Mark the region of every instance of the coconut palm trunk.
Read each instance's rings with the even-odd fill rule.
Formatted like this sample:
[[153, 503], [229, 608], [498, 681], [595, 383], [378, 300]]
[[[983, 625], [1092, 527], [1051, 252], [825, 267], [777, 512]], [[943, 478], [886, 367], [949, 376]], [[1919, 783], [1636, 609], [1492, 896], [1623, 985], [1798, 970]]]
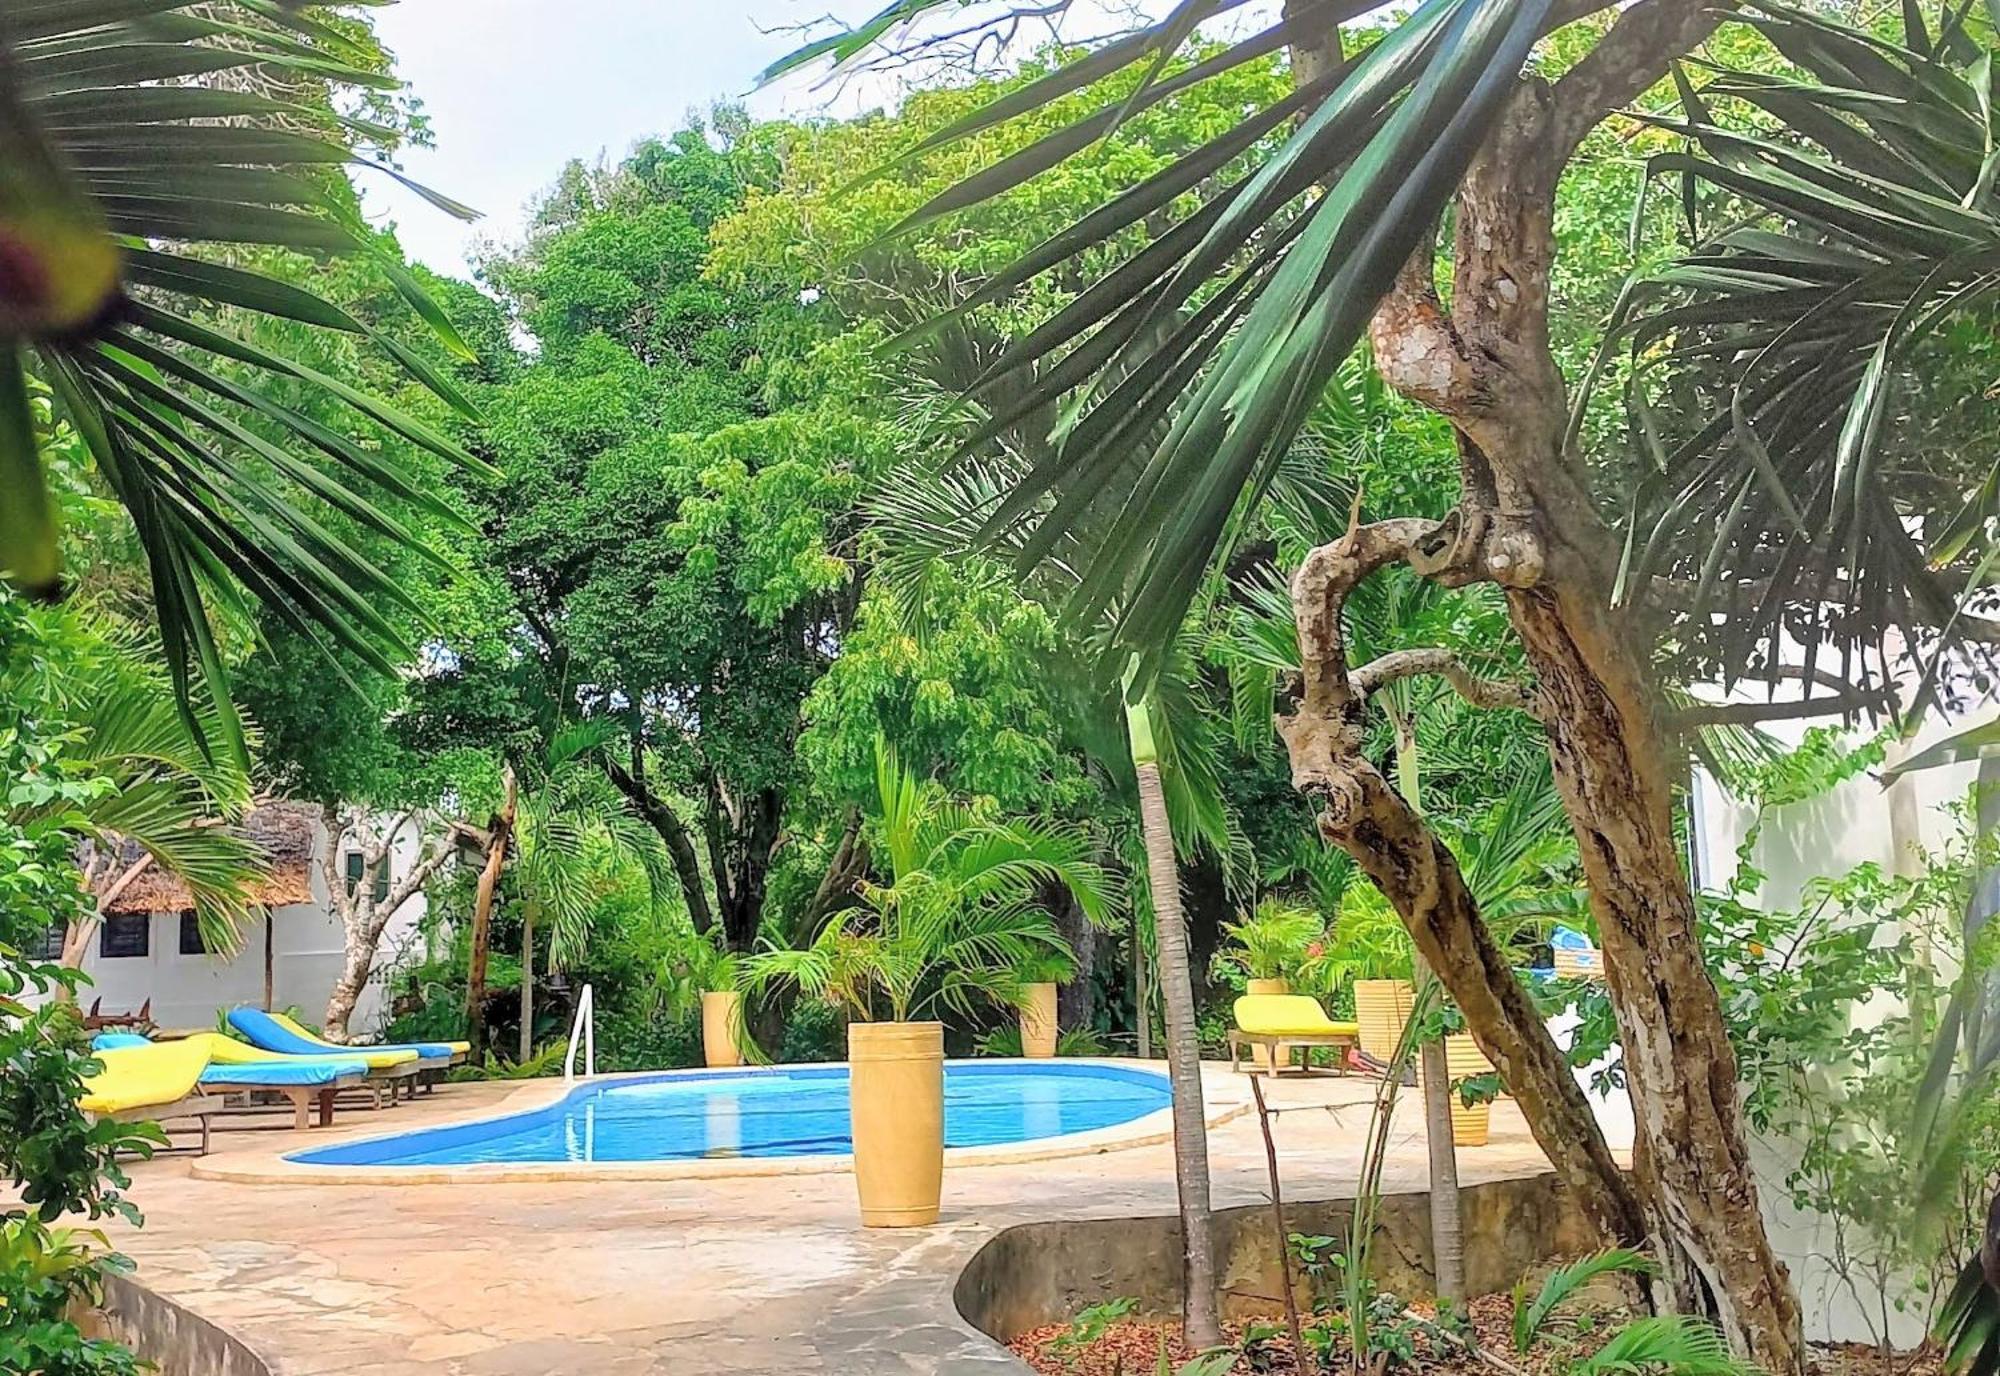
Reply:
[[1205, 1117], [1192, 985], [1173, 838], [1147, 703], [1143, 701], [1126, 706], [1156, 928], [1160, 993], [1165, 1016], [1174, 1130], [1174, 1154], [1184, 1251], [1183, 1331], [1186, 1341], [1195, 1348], [1219, 1347], [1224, 1339], [1219, 1325]]

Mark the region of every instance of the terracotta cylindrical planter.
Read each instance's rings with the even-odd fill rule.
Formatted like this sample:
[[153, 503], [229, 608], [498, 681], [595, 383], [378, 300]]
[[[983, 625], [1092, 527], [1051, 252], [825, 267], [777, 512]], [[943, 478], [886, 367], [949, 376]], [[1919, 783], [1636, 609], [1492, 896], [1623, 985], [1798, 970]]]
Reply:
[[[1249, 978], [1246, 983], [1246, 995], [1285, 995], [1291, 992], [1289, 981], [1283, 978]], [[1284, 1064], [1283, 1054], [1277, 1047], [1253, 1046], [1251, 1050], [1254, 1065], [1260, 1070], [1271, 1072]]]
[[705, 1064], [712, 1068], [734, 1067], [742, 1063], [741, 1041], [743, 1033], [742, 997], [738, 991], [710, 991], [701, 993], [701, 1015]]
[[1414, 1002], [1414, 987], [1412, 981], [1396, 979], [1356, 980], [1354, 985], [1355, 1005], [1361, 1051], [1377, 1061], [1386, 1063], [1394, 1058]]
[[1019, 1015], [1023, 1057], [1037, 1059], [1053, 1058], [1056, 1054], [1059, 1034], [1057, 985], [1051, 982], [1038, 982], [1025, 985], [1026, 998]]
[[863, 1225], [869, 1227], [905, 1227], [931, 1224], [938, 1218], [943, 1166], [943, 1029], [939, 1022], [891, 1023], [853, 1023], [848, 1029], [851, 1117], [854, 1164]]

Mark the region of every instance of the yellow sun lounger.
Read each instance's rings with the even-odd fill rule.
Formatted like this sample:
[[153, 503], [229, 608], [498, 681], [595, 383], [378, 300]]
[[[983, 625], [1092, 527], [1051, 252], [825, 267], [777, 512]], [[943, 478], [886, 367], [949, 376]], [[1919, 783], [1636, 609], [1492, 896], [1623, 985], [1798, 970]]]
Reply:
[[[1234, 1002], [1235, 1027], [1228, 1033], [1232, 1070], [1242, 1070], [1242, 1053], [1245, 1047], [1260, 1047], [1269, 1049], [1270, 1072], [1276, 1075], [1287, 1065], [1291, 1049], [1327, 1046], [1344, 1050], [1358, 1043], [1358, 1024], [1330, 1020], [1316, 1000], [1306, 995], [1244, 995]], [[1336, 1058], [1336, 1071], [1344, 1073], [1344, 1055]], [[1310, 1071], [1309, 1059], [1301, 1070]]]
[[191, 1041], [112, 1049], [94, 1053], [104, 1069], [86, 1079], [79, 1107], [88, 1115], [125, 1122], [198, 1119], [201, 1132], [200, 1153], [205, 1155], [209, 1148], [210, 1118], [220, 1100], [201, 1091], [199, 1081], [210, 1062], [207, 1048]]

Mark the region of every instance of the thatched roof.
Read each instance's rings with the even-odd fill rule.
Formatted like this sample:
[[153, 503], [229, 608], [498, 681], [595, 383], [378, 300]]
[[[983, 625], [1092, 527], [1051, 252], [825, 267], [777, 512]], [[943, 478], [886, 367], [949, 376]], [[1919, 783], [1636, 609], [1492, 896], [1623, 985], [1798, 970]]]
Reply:
[[[271, 907], [314, 901], [309, 880], [319, 811], [309, 803], [275, 802], [253, 809], [236, 830], [261, 851], [268, 870], [247, 885], [251, 902]], [[179, 878], [149, 866], [110, 904], [109, 913], [179, 912], [193, 907], [191, 895]], [[110, 873], [117, 874], [139, 858], [140, 850], [133, 842], [124, 841]], [[86, 842], [80, 859], [87, 864], [97, 852], [94, 843]]]

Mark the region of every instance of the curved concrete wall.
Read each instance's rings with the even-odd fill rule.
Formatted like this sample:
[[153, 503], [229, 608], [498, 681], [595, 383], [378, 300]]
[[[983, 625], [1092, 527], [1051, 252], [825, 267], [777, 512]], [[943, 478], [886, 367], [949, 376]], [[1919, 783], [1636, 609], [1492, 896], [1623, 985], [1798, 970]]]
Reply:
[[[1180, 1301], [1181, 1246], [1178, 1216], [1031, 1223], [1004, 1230], [977, 1252], [956, 1283], [953, 1299], [967, 1321], [1002, 1343], [1032, 1329], [1068, 1319], [1088, 1305], [1123, 1296], [1135, 1297], [1146, 1314], [1174, 1313]], [[1462, 1192], [1468, 1290], [1475, 1295], [1505, 1290], [1526, 1271], [1552, 1260], [1584, 1253], [1598, 1245], [1591, 1229], [1552, 1173], [1467, 1187]], [[1279, 1252], [1268, 1205], [1221, 1210], [1214, 1216], [1225, 1313], [1268, 1313], [1282, 1303]], [[1376, 1284], [1405, 1298], [1430, 1294], [1434, 1281], [1427, 1192], [1384, 1196], [1373, 1251]], [[1289, 1232], [1345, 1238], [1352, 1214], [1352, 1199], [1287, 1203], [1286, 1222]]]
[[106, 1275], [102, 1309], [78, 1316], [79, 1326], [92, 1335], [113, 1339], [129, 1347], [154, 1366], [155, 1376], [272, 1376], [272, 1368], [253, 1349], [215, 1325], [122, 1275]]

